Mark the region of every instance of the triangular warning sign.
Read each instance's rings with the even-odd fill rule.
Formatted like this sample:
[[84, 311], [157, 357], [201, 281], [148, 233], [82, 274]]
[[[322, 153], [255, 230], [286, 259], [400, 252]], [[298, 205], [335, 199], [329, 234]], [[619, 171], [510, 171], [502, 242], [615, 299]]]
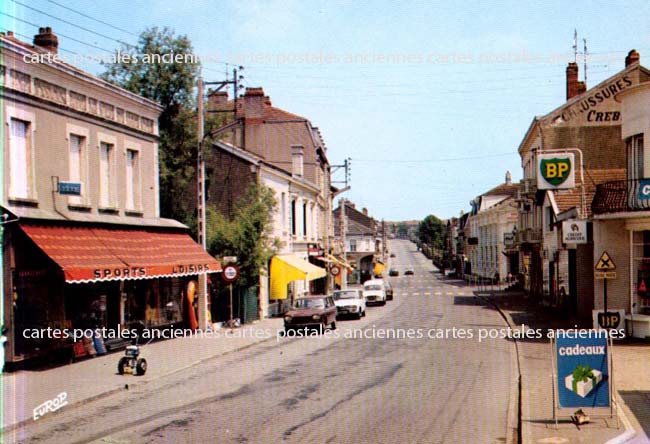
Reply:
[[616, 269], [616, 266], [611, 258], [605, 250], [602, 254], [595, 267], [595, 270], [600, 271], [612, 271]]
[[645, 293], [647, 292], [646, 283], [645, 285], [645, 280], [641, 279], [640, 282], [638, 289], [638, 293]]

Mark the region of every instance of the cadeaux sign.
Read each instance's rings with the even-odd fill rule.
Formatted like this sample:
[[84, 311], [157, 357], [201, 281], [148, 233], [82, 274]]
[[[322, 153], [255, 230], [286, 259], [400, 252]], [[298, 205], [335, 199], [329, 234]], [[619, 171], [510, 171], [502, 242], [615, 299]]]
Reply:
[[556, 338], [556, 355], [558, 382], [559, 407], [610, 407], [610, 402], [608, 355], [608, 341], [606, 337], [575, 338], [560, 337]]

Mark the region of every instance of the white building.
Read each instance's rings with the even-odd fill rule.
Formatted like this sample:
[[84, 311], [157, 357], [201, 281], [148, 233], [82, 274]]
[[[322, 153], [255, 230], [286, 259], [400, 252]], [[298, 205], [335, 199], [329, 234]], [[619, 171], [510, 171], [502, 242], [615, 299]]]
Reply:
[[512, 266], [506, 253], [504, 238], [513, 232], [517, 221], [517, 208], [515, 199], [519, 188], [519, 184], [512, 184], [511, 175], [507, 171], [505, 183], [479, 196], [471, 202], [472, 208], [468, 223], [470, 234], [467, 242], [474, 246], [467, 251], [468, 258], [471, 264], [471, 270], [473, 274], [482, 278], [504, 280], [510, 271]]

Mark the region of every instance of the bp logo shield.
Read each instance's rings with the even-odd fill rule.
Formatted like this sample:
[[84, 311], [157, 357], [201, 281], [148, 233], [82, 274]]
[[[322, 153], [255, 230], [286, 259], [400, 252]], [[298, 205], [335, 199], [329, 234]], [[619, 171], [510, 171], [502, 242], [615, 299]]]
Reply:
[[549, 155], [539, 155], [538, 186], [539, 189], [559, 189], [572, 188], [575, 186], [574, 179], [574, 157], [572, 153], [568, 153], [564, 155], [553, 154]]

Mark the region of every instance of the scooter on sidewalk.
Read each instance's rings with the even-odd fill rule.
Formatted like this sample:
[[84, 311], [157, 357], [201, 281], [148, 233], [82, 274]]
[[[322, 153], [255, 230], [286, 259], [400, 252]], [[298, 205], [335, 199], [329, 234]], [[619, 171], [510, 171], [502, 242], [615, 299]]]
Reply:
[[127, 346], [125, 350], [125, 356], [121, 357], [118, 363], [118, 372], [121, 376], [125, 373], [130, 373], [136, 376], [140, 376], [144, 375], [147, 369], [147, 363], [146, 359], [140, 357], [140, 346], [136, 344]]
[[124, 356], [119, 359], [118, 366], [118, 372], [121, 376], [125, 373], [130, 373], [136, 376], [142, 376], [146, 373], [147, 367], [147, 362], [145, 358], [140, 357], [140, 345], [138, 345], [138, 341], [144, 329], [144, 325], [140, 324], [136, 326], [137, 333], [135, 339], [135, 343], [126, 347]]

